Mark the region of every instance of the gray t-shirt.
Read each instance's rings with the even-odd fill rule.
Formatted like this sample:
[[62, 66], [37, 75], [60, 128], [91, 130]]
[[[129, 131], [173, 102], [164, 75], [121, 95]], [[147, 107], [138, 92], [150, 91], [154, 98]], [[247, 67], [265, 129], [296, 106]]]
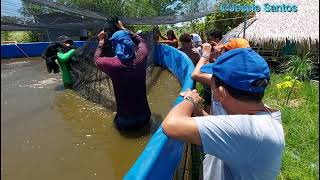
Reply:
[[201, 138], [204, 153], [207, 154], [203, 163], [203, 178], [206, 180], [268, 180], [275, 179], [279, 173], [281, 165], [282, 153], [284, 149], [284, 135], [281, 123], [281, 113], [279, 111], [272, 113], [261, 113], [254, 115], [224, 115], [212, 116], [194, 117], [198, 127]]

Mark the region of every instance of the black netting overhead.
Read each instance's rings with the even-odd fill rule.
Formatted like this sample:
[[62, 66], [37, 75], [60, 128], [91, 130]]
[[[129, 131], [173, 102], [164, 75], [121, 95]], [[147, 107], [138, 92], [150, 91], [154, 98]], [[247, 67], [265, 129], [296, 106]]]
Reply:
[[[214, 12], [214, 5], [217, 0], [134, 0], [130, 1], [124, 0], [99, 0], [95, 1], [79, 0], [22, 0], [21, 6], [17, 13], [1, 10], [2, 30], [20, 30], [24, 28], [28, 30], [55, 29], [64, 29], [83, 28], [96, 29], [101, 28], [108, 17], [115, 15], [127, 25], [149, 25], [172, 24], [189, 21], [203, 17]], [[11, 6], [16, 6], [11, 2], [6, 0], [3, 2]]]
[[[106, 21], [112, 16], [117, 16], [126, 25], [149, 25], [172, 24], [198, 19], [214, 12], [213, 8], [216, 0], [117, 0], [97, 0], [93, 1], [85, 0], [22, 0], [20, 4], [16, 4], [10, 0], [2, 0], [1, 4], [14, 7], [17, 9], [10, 11], [1, 8], [1, 26], [2, 30], [17, 31], [39, 31], [45, 36], [43, 41], [50, 41], [54, 42], [59, 36], [65, 35], [77, 41], [79, 37], [89, 37], [83, 46], [76, 48], [76, 52], [69, 64], [71, 69], [71, 73], [73, 84], [73, 88], [83, 96], [92, 101], [112, 109], [115, 107], [115, 100], [111, 80], [106, 74], [98, 70], [94, 62], [94, 55], [98, 42], [98, 38], [94, 35], [101, 30], [106, 28]], [[147, 43], [149, 52], [147, 63], [147, 90], [151, 87], [155, 78], [150, 78], [158, 75], [159, 73], [154, 71], [153, 64], [154, 46], [155, 44], [154, 33], [145, 31], [142, 35], [145, 42]], [[49, 60], [54, 58], [45, 55], [44, 59]], [[89, 36], [89, 31], [94, 33]]]

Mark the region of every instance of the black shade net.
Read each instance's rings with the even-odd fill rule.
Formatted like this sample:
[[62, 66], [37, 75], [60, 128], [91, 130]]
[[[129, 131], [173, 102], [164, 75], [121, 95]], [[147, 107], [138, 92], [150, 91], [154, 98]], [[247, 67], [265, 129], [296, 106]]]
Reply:
[[[39, 31], [46, 32], [52, 36], [51, 40], [55, 40], [57, 36], [64, 35], [69, 31], [79, 31], [82, 29], [88, 29], [95, 33], [95, 35], [88, 39], [83, 46], [76, 50], [76, 54], [70, 62], [71, 73], [73, 82], [73, 88], [83, 96], [89, 100], [115, 110], [115, 99], [111, 79], [104, 73], [98, 70], [94, 62], [94, 55], [98, 42], [97, 33], [106, 27], [106, 22], [109, 17], [116, 15], [126, 25], [149, 25], [172, 24], [188, 21], [206, 16], [207, 15], [213, 13], [213, 5], [216, 1], [208, 0], [181, 0], [177, 1], [169, 0], [136, 0], [132, 1], [118, 0], [99, 0], [95, 1], [79, 0], [59, 0], [55, 1], [45, 0], [22, 0], [22, 6], [18, 12], [14, 13], [1, 10], [1, 30], [22, 31], [20, 30]], [[149, 52], [147, 74], [147, 93], [161, 72], [153, 72], [154, 39], [153, 32], [144, 32], [142, 35], [148, 46]], [[14, 6], [9, 0], [3, 2]]]
[[[25, 27], [25, 30], [64, 29], [84, 28], [95, 29], [95, 30], [102, 26], [109, 16], [117, 15], [125, 25], [149, 25], [172, 24], [189, 21], [200, 18], [218, 11], [214, 9], [215, 0], [180, 0], [176, 1], [172, 0], [137, 0], [131, 1], [119, 0], [100, 0], [91, 2], [83, 0], [59, 0], [55, 1], [49, 0], [22, 0], [22, 6], [14, 16], [14, 12], [1, 11], [2, 26], [2, 30], [20, 30]], [[13, 6], [15, 6], [7, 0], [3, 3], [8, 3]]]
[[[76, 53], [69, 62], [69, 66], [71, 70], [71, 76], [73, 83], [73, 89], [79, 93], [80, 95], [89, 100], [105, 107], [114, 111], [116, 111], [116, 105], [115, 98], [112, 85], [112, 81], [109, 76], [108, 76], [97, 68], [94, 61], [94, 56], [98, 43], [98, 39], [96, 35], [86, 41], [83, 46], [76, 49]], [[141, 35], [148, 47], [149, 53], [147, 59], [147, 73], [146, 81], [147, 87], [147, 93], [149, 93], [150, 87], [154, 84], [159, 72], [153, 72], [153, 61], [154, 49], [153, 32], [145, 32]], [[52, 58], [52, 56], [47, 57], [43, 56], [46, 61], [49, 57], [49, 62]], [[53, 45], [57, 43], [56, 41], [50, 45], [48, 49]], [[108, 52], [103, 53], [108, 55]], [[67, 52], [67, 50], [64, 51]]]

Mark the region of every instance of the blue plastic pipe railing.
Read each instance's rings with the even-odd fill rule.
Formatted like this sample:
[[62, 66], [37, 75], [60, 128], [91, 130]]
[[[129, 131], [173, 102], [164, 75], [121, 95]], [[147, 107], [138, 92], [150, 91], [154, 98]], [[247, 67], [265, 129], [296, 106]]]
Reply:
[[[179, 165], [182, 156], [184, 143], [173, 139], [169, 138], [163, 133], [162, 126], [160, 126], [158, 130], [155, 132], [143, 151], [129, 171], [124, 177], [125, 180], [168, 180], [172, 179], [176, 169]], [[155, 46], [154, 61], [156, 62], [154, 63], [162, 66], [167, 69], [174, 74], [182, 86], [182, 91], [184, 91], [188, 88], [192, 89], [196, 83], [191, 79], [191, 75], [194, 69], [194, 66], [190, 58], [185, 54], [173, 47], [159, 44]], [[178, 95], [174, 105], [179, 103], [184, 99]]]

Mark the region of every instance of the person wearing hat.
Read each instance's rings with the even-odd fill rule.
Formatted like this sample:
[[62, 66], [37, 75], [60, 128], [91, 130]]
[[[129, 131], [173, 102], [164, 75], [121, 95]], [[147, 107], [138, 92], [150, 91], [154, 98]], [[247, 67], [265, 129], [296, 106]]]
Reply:
[[[214, 62], [210, 60], [213, 58], [212, 48], [211, 44], [207, 43], [204, 43], [202, 46], [202, 50], [203, 52], [202, 57], [204, 58], [200, 58], [196, 67], [192, 74], [192, 78], [196, 81], [200, 82], [206, 85], [210, 85], [211, 81], [211, 75], [207, 74], [201, 73], [200, 68], [207, 63]], [[214, 46], [214, 51], [219, 52], [224, 51], [222, 50], [228, 51], [233, 49], [242, 48], [250, 48], [249, 42], [246, 40], [242, 38], [236, 38], [234, 39], [230, 39], [227, 43]]]
[[60, 49], [57, 54], [57, 59], [59, 64], [61, 68], [62, 73], [62, 77], [65, 89], [66, 88], [72, 88], [73, 83], [72, 82], [70, 71], [71, 71], [70, 65], [70, 61], [71, 59], [74, 55], [76, 51], [75, 47], [72, 45], [74, 44], [72, 40], [66, 36], [60, 36], [58, 39], [58, 40], [62, 45], [63, 43], [64, 48]]
[[74, 56], [75, 52], [75, 47], [73, 47], [73, 42], [71, 39], [64, 35], [58, 37], [56, 42], [48, 46], [48, 47], [44, 52], [42, 56], [46, 61], [47, 69], [50, 74], [53, 70], [54, 73], [58, 73], [60, 72], [59, 67], [56, 63], [55, 60], [57, 59], [61, 69], [62, 74], [62, 78], [64, 85], [65, 88], [72, 88], [72, 81], [70, 72], [71, 70], [70, 65], [70, 61], [73, 56]]
[[202, 43], [202, 39], [201, 39], [200, 35], [196, 34], [197, 33], [192, 33], [191, 35], [190, 33], [192, 40], [191, 38], [192, 42], [196, 48], [197, 48], [201, 47]]
[[205, 64], [210, 62], [211, 63], [215, 61], [215, 60], [221, 53], [217, 51], [207, 52], [205, 52], [205, 48], [204, 45], [206, 44], [210, 44], [211, 46], [215, 46], [221, 41], [222, 37], [222, 33], [219, 29], [215, 29], [210, 31], [209, 31], [207, 35], [207, 43], [203, 44], [201, 44], [199, 52], [200, 52], [201, 56], [208, 57], [208, 61], [204, 60], [207, 58], [201, 58], [196, 62], [198, 62], [195, 66], [195, 68], [192, 74], [192, 79], [196, 81], [196, 88], [204, 99], [203, 105], [204, 105], [207, 112], [210, 112], [211, 100], [210, 82], [211, 76], [209, 75], [204, 74], [200, 72], [200, 68]]
[[231, 38], [227, 43], [223, 44], [219, 44], [214, 47], [216, 51], [220, 52], [224, 50], [224, 51], [228, 51], [232, 49], [241, 48], [248, 48], [250, 47], [249, 43], [246, 39], [242, 38]]
[[182, 93], [184, 100], [173, 108], [168, 114], [164, 120], [162, 125], [163, 131], [168, 137], [198, 145], [202, 148], [203, 152], [206, 154], [203, 163], [203, 179], [208, 180], [219, 180], [223, 179], [230, 180], [265, 180], [276, 179], [280, 171], [282, 155], [284, 148], [284, 134], [281, 122], [281, 112], [265, 105], [262, 100], [270, 79], [270, 71], [267, 62], [258, 54], [253, 50], [249, 48], [237, 48], [224, 53], [213, 63], [208, 64], [202, 67], [200, 71], [211, 75], [212, 106], [211, 115], [202, 110], [199, 104], [202, 100], [199, 96], [196, 90], [188, 90]]
[[[111, 37], [107, 37], [107, 34], [103, 31], [98, 34], [99, 39], [100, 41], [95, 53], [95, 61], [97, 68], [107, 74], [112, 79], [114, 91], [116, 99], [117, 109], [117, 113], [114, 120], [116, 128], [121, 131], [126, 131], [135, 130], [142, 127], [147, 124], [148, 124], [151, 114], [146, 95], [146, 74], [148, 50], [145, 42], [140, 36], [125, 29], [120, 21], [118, 25], [120, 30], [116, 31]], [[110, 47], [105, 44], [111, 42], [113, 51], [115, 56], [109, 57], [103, 54], [105, 48]], [[104, 41], [109, 38], [110, 41]]]
[[[203, 50], [202, 56], [198, 62], [192, 74], [192, 79], [196, 81], [201, 83], [204, 87], [204, 91], [203, 96], [205, 100], [204, 102], [207, 112], [209, 112], [211, 101], [210, 97], [211, 97], [210, 87], [211, 81], [211, 76], [210, 74], [202, 73], [200, 70], [203, 65], [214, 62], [215, 58], [220, 56], [221, 54], [227, 50], [229, 50], [239, 48], [249, 48], [250, 46], [247, 40], [239, 38], [240, 39], [231, 39], [228, 43], [214, 46], [214, 50], [212, 47], [210, 43], [204, 43], [202, 46], [202, 52]], [[226, 50], [223, 50], [224, 47], [226, 47]]]
[[179, 38], [180, 44], [181, 42], [181, 47], [179, 48], [178, 49], [186, 54], [192, 61], [195, 67], [200, 58], [200, 53], [197, 49], [192, 42], [191, 35], [187, 33], [183, 33]]

